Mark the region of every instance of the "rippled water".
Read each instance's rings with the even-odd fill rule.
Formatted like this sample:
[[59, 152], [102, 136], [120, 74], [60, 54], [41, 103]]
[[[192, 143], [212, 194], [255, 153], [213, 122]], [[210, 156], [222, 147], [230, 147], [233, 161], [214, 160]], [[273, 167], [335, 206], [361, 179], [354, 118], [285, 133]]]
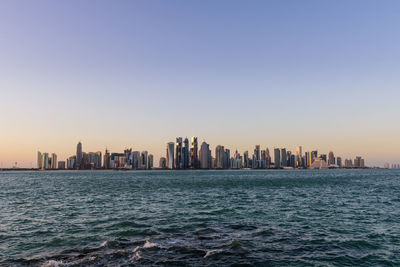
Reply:
[[67, 266], [140, 265], [232, 265], [307, 266], [311, 265], [334, 266], [400, 266], [400, 171], [379, 170], [273, 171], [179, 171], [115, 172], [0, 172], [0, 265]]

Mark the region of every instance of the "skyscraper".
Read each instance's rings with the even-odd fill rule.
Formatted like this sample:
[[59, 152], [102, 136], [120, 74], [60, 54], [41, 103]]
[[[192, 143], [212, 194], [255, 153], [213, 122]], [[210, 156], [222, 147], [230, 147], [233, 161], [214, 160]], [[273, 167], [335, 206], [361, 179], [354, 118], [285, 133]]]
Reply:
[[298, 167], [303, 167], [303, 161], [302, 146], [297, 146], [296, 150], [297, 158], [298, 161], [297, 164]]
[[266, 152], [267, 151], [263, 150], [261, 152], [260, 164], [259, 168], [265, 169], [266, 167]]
[[81, 142], [80, 141], [77, 145], [76, 159], [76, 163], [75, 165], [77, 169], [81, 169], [83, 167], [82, 165], [83, 161], [82, 146]]
[[285, 166], [291, 167], [292, 165], [292, 161], [291, 157], [292, 155], [291, 151], [287, 151], [286, 155], [287, 159], [287, 165]]
[[167, 168], [167, 161], [165, 157], [161, 157], [159, 161], [159, 168], [163, 169]]
[[209, 169], [211, 166], [211, 152], [209, 148], [209, 146], [206, 142], [202, 142], [200, 149], [200, 168], [203, 169]]
[[335, 159], [334, 154], [331, 150], [328, 155], [328, 165], [335, 165]]
[[143, 169], [147, 169], [148, 167], [148, 152], [146, 151], [142, 151], [141, 156], [140, 168]]
[[319, 151], [315, 150], [311, 152], [311, 165], [313, 163], [316, 158], [318, 158], [318, 152]]
[[198, 160], [198, 144], [197, 137], [192, 137], [191, 140], [190, 157], [190, 163], [191, 167], [195, 169], [199, 167]]
[[176, 148], [175, 157], [175, 168], [178, 169], [182, 168], [182, 137], [177, 137], [176, 140], [176, 145], [175, 150]]
[[153, 166], [154, 158], [152, 154], [149, 154], [148, 157], [148, 169], [151, 169], [149, 170], [153, 169]]
[[308, 168], [311, 166], [312, 162], [312, 153], [310, 152], [305, 152], [305, 167]]
[[167, 164], [167, 168], [169, 169], [173, 169], [174, 167], [174, 144], [173, 142], [169, 142], [167, 145], [166, 154]]
[[270, 152], [268, 148], [267, 147], [265, 152], [266, 158], [266, 168], [270, 168], [271, 164], [271, 157]]
[[336, 159], [336, 163], [340, 169], [342, 166], [342, 158], [341, 157], [337, 157]]
[[57, 155], [54, 153], [52, 153], [51, 160], [50, 159], [51, 164], [50, 168], [53, 169], [57, 169]]
[[224, 146], [219, 145], [216, 147], [215, 158], [215, 167], [216, 169], [220, 169], [224, 168], [224, 157], [225, 155]]
[[43, 162], [41, 163], [42, 169], [49, 169], [49, 154], [47, 153], [43, 153], [42, 156], [41, 161]]
[[256, 145], [255, 148], [254, 153], [256, 157], [256, 160], [260, 160], [261, 158], [260, 149], [260, 145]]
[[287, 165], [287, 155], [286, 150], [287, 149], [283, 148], [281, 150], [281, 165], [282, 167], [286, 167]]
[[274, 166], [277, 170], [278, 169], [281, 167], [280, 163], [281, 165], [281, 160], [280, 158], [281, 152], [279, 148], [275, 148], [274, 151]]
[[345, 159], [345, 166], [346, 168], [350, 168], [353, 167], [353, 164], [351, 159]]
[[38, 151], [37, 154], [37, 167], [38, 169], [42, 169], [42, 155], [40, 151]]
[[138, 151], [133, 151], [132, 154], [133, 161], [132, 162], [132, 168], [135, 169], [139, 169], [140, 167], [141, 157], [141, 153]]
[[58, 163], [57, 168], [61, 170], [65, 169], [66, 165], [65, 167], [65, 161], [58, 161]]
[[189, 143], [188, 138], [185, 138], [184, 141], [184, 145], [182, 149], [182, 159], [183, 163], [182, 165], [183, 169], [185, 169], [189, 168], [190, 162], [190, 156]]
[[230, 149], [225, 149], [224, 154], [224, 163], [223, 168], [225, 169], [229, 169], [230, 167], [230, 160], [231, 162], [230, 153]]
[[260, 162], [261, 158], [260, 149], [260, 145], [256, 145], [254, 150], [252, 166], [254, 168], [260, 168]]
[[292, 168], [296, 168], [296, 155], [292, 154], [291, 153], [290, 160], [290, 165]]
[[243, 155], [243, 167], [245, 168], [249, 168], [249, 158], [248, 151], [245, 151]]
[[364, 159], [361, 158], [363, 157], [357, 156], [354, 160], [354, 162], [353, 167], [358, 168], [364, 168], [365, 166]]
[[103, 168], [106, 169], [110, 169], [111, 165], [110, 167], [110, 154], [107, 148], [105, 151], [103, 162]]

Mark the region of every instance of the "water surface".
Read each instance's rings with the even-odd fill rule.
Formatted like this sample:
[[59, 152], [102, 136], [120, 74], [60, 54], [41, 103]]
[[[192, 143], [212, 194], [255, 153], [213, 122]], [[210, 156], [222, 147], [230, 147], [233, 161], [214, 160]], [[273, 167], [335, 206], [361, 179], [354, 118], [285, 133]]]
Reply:
[[322, 266], [400, 266], [400, 170], [335, 170], [313, 171], [308, 170], [280, 171], [267, 170], [262, 171], [143, 171], [121, 172], [0, 172], [0, 265], [59, 266], [150, 265], [197, 265]]

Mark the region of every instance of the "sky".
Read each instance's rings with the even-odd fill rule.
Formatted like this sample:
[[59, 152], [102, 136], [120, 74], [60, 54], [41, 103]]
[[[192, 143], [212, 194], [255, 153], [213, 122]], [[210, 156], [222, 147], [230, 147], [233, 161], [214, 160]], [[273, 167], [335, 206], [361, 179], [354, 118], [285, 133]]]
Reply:
[[186, 1], [182, 0], [102, 1], [3, 0], [0, 6], [0, 167], [11, 167], [17, 162], [19, 167], [35, 167], [37, 151], [55, 153], [61, 161], [76, 152], [76, 144], [81, 141], [85, 152], [109, 149], [115, 153], [129, 147], [154, 154], [156, 166], [160, 156], [164, 156], [166, 144], [179, 136], [197, 136], [211, 145], [212, 152], [218, 144], [243, 153], [258, 144], [263, 148], [285, 147], [294, 152], [297, 145], [303, 145], [303, 152], [317, 149], [321, 153], [332, 151], [343, 158], [364, 157], [368, 166], [382, 166], [385, 162], [400, 163], [400, 33], [400, 2], [392, 0], [382, 1], [357, 0], [321, 1], [317, 0], [235, 1]]

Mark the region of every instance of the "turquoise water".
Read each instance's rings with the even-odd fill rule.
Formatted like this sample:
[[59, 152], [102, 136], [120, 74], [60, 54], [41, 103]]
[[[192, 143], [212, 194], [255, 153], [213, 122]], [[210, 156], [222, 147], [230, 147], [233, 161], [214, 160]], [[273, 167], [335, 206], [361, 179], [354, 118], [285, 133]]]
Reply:
[[382, 170], [268, 171], [152, 171], [120, 172], [0, 172], [0, 265], [60, 266], [149, 265], [197, 265], [322, 266], [400, 266], [400, 171]]

